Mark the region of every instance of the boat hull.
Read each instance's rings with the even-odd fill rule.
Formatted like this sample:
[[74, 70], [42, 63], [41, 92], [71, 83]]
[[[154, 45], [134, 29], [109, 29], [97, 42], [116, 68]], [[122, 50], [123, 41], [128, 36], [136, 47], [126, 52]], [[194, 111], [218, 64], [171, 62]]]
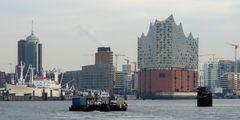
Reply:
[[9, 94], [14, 94], [16, 96], [23, 96], [27, 94], [31, 95], [32, 96], [40, 97], [43, 96], [44, 93], [46, 93], [44, 94], [48, 96], [46, 97], [60, 97], [61, 95], [61, 89], [45, 88], [39, 88], [24, 86], [18, 85], [6, 84], [5, 87]]

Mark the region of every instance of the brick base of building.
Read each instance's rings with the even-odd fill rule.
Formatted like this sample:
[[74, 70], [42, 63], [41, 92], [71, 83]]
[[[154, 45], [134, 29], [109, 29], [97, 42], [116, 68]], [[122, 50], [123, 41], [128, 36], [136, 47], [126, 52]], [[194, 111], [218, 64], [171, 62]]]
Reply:
[[163, 98], [194, 98], [196, 95], [197, 82], [198, 78], [198, 73], [197, 71], [185, 70], [167, 70], [156, 69], [152, 70], [142, 70], [138, 72], [138, 87], [139, 97], [142, 98], [148, 99], [148, 98], [152, 99]]

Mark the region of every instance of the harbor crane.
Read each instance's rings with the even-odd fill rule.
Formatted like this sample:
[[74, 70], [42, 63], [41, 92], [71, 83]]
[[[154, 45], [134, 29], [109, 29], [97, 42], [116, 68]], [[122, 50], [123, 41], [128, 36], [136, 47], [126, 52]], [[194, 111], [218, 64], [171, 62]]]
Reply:
[[116, 60], [116, 64], [115, 68], [117, 72], [118, 62], [118, 57], [122, 56], [123, 57], [127, 55], [121, 54], [115, 54]]
[[237, 70], [237, 50], [239, 46], [239, 44], [227, 43], [226, 44], [234, 47], [235, 49], [235, 66], [234, 71], [236, 74]]

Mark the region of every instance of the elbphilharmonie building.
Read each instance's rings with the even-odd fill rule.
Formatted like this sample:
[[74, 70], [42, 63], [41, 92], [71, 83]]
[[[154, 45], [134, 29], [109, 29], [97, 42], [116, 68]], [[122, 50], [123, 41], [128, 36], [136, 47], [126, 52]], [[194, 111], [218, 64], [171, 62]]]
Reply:
[[185, 35], [183, 31], [182, 24], [177, 25], [174, 20], [173, 16], [171, 15], [166, 19], [162, 21], [157, 20], [153, 23], [151, 23], [148, 31], [147, 35], [142, 34], [138, 39], [138, 61], [139, 69], [149, 69], [154, 68], [154, 69], [158, 68], [165, 69], [176, 69], [180, 68], [185, 69], [197, 69], [198, 67], [198, 38], [194, 38], [191, 32], [188, 36], [185, 36]]
[[156, 20], [154, 23], [151, 23], [147, 34], [145, 35], [142, 33], [141, 37], [138, 38], [138, 66], [140, 70], [138, 73], [138, 91], [141, 98], [148, 98], [152, 99], [163, 98], [194, 98], [196, 95], [196, 89], [198, 85], [198, 70], [197, 72], [198, 64], [198, 38], [194, 38], [190, 32], [186, 37], [183, 31], [182, 24], [177, 25], [174, 20], [172, 15], [166, 19], [161, 21]]

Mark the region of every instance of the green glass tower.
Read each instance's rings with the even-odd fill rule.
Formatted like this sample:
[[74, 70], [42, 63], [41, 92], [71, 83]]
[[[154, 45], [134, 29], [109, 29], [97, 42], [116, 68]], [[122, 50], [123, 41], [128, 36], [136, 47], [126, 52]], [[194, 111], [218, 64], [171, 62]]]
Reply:
[[[32, 33], [25, 39], [27, 40], [20, 40], [18, 43], [18, 63], [19, 65], [22, 61], [25, 65], [24, 71], [24, 75], [26, 73], [29, 66], [31, 65], [35, 70], [34, 70], [36, 74], [41, 74], [42, 70], [42, 45], [43, 44], [39, 43], [39, 38], [35, 36], [34, 32], [32, 27]], [[20, 50], [22, 51], [19, 51]]]

